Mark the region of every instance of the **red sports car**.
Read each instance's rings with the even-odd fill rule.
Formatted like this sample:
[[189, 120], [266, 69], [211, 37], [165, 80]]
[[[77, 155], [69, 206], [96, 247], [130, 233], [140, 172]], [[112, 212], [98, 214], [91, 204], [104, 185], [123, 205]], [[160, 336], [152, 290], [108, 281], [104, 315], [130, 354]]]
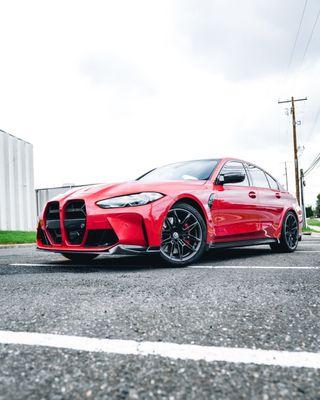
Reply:
[[37, 244], [39, 249], [60, 253], [72, 261], [82, 261], [91, 260], [101, 254], [126, 254], [159, 253], [162, 258], [173, 265], [182, 266], [197, 261], [207, 249], [269, 244], [273, 251], [291, 252], [295, 250], [301, 237], [302, 213], [295, 198], [289, 193], [268, 173], [251, 163], [236, 159], [225, 158], [181, 162], [164, 166], [150, 171], [133, 182], [97, 185], [73, 190], [57, 197], [46, 205], [38, 225]]

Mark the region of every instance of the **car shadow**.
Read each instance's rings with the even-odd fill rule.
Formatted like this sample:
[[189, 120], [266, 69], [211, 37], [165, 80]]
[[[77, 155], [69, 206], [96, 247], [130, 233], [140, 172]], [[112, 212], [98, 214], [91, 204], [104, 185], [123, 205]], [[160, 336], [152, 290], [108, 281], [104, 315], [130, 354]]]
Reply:
[[[83, 273], [110, 272], [115, 273], [152, 271], [156, 271], [160, 269], [170, 269], [183, 270], [186, 268], [174, 267], [166, 263], [157, 255], [124, 256], [118, 257], [101, 256], [96, 259], [89, 262], [79, 263], [74, 263], [63, 258], [50, 261], [43, 259], [32, 262], [28, 261], [25, 265], [12, 265], [0, 268], [0, 275], [25, 274], [62, 273]], [[258, 258], [262, 256], [271, 254], [269, 247], [262, 247], [260, 248], [245, 248], [217, 249], [208, 251], [197, 263], [191, 265], [208, 265], [217, 266], [226, 265], [230, 260], [235, 266], [237, 260], [252, 258]]]

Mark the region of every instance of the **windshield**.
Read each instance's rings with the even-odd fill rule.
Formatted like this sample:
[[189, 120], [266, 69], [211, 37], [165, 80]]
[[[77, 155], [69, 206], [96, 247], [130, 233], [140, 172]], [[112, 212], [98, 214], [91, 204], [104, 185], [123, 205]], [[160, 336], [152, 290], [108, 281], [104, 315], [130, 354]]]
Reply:
[[217, 165], [219, 161], [218, 159], [214, 159], [210, 160], [200, 160], [183, 162], [172, 164], [157, 168], [153, 170], [138, 178], [137, 180], [146, 181], [164, 181], [187, 180], [208, 180], [212, 174]]

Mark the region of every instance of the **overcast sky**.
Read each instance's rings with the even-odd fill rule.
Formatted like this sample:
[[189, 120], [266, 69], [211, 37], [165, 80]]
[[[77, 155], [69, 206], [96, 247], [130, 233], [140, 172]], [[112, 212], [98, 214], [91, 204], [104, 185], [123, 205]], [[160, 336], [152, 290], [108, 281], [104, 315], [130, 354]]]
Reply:
[[[298, 135], [299, 145], [305, 147], [300, 158], [300, 165], [306, 169], [320, 150], [320, 116], [315, 126], [317, 113], [320, 109], [320, 18], [304, 58], [304, 51], [320, 6], [319, 0], [309, 0], [291, 64], [290, 58], [305, 0], [188, 0], [68, 1], [0, 0], [0, 128], [34, 144], [36, 187], [60, 186], [65, 183], [88, 183], [130, 180], [152, 168], [170, 162], [201, 158], [231, 156], [247, 159], [265, 168], [284, 183], [284, 161], [288, 162], [290, 185], [289, 189], [293, 191], [293, 157], [290, 115], [286, 115], [285, 105], [277, 105], [278, 99], [307, 96], [309, 101], [297, 103]], [[320, 192], [320, 170], [319, 166], [307, 179], [306, 195], [308, 203], [314, 203], [316, 194]]]

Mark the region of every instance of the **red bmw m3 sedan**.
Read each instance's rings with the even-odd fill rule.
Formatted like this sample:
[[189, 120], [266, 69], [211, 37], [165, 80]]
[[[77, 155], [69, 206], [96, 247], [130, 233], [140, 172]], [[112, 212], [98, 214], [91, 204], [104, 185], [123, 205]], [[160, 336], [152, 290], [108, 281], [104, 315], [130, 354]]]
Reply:
[[72, 261], [89, 261], [101, 254], [126, 254], [159, 253], [162, 258], [173, 265], [182, 266], [197, 261], [207, 249], [269, 244], [272, 251], [293, 252], [296, 248], [301, 237], [302, 213], [295, 198], [289, 193], [268, 173], [251, 163], [236, 159], [224, 158], [181, 162], [154, 169], [132, 182], [96, 185], [70, 191], [48, 202], [40, 218], [37, 233], [37, 245], [39, 249], [60, 253]]

